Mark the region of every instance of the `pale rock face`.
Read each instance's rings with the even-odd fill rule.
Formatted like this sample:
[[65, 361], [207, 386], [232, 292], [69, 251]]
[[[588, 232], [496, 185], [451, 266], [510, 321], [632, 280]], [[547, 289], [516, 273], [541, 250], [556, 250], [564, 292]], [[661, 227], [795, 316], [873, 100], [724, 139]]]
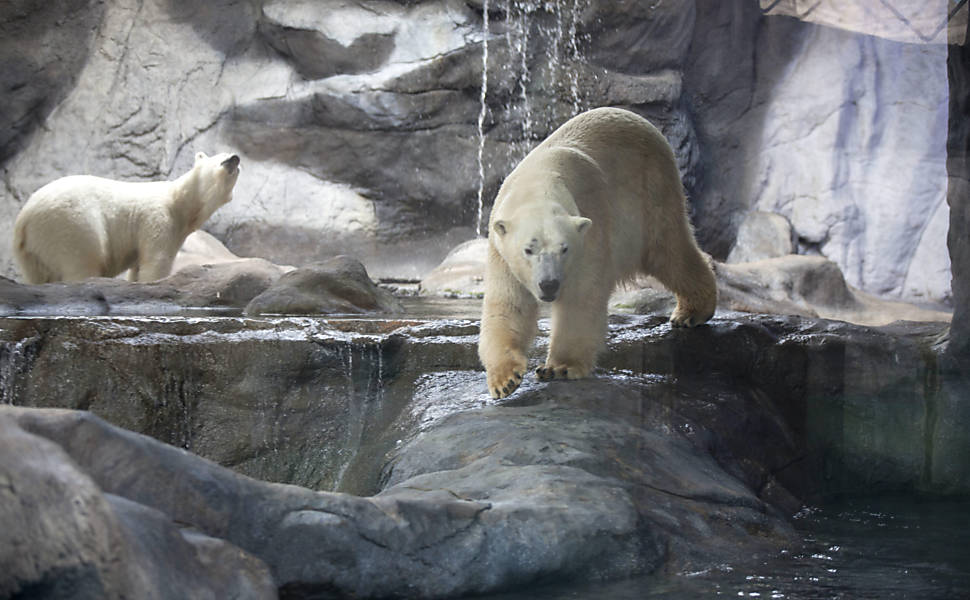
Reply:
[[779, 257], [794, 253], [793, 232], [791, 225], [786, 218], [776, 214], [757, 211], [752, 211], [746, 215], [738, 230], [737, 236], [734, 247], [728, 257], [727, 262], [732, 263], [741, 263]]
[[949, 293], [949, 260], [943, 231], [947, 222], [945, 149], [947, 129], [946, 45], [905, 44], [853, 34], [826, 27], [812, 27], [799, 56], [773, 86], [764, 114], [765, 124], [753, 168], [752, 205], [759, 210], [776, 212], [790, 218], [803, 252], [818, 252], [839, 264], [850, 284], [884, 296], [943, 300]]

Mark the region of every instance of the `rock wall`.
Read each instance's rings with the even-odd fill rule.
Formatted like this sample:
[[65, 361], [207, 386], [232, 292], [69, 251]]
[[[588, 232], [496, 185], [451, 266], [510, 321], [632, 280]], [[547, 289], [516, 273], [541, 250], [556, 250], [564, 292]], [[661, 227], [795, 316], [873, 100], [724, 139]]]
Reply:
[[947, 151], [948, 192], [947, 199], [950, 209], [950, 227], [948, 233], [948, 246], [953, 262], [953, 283], [954, 311], [948, 357], [956, 360], [956, 371], [967, 372], [967, 366], [970, 362], [970, 273], [970, 117], [970, 50], [965, 46], [954, 46], [949, 47], [948, 68], [950, 87], [950, 126]]
[[[421, 277], [459, 242], [474, 237], [504, 176], [534, 144], [576, 111], [599, 105], [629, 106], [659, 124], [677, 151], [701, 244], [719, 259], [728, 256], [742, 214], [752, 209], [780, 212], [791, 220], [802, 252], [822, 254], [839, 264], [851, 285], [887, 296], [944, 301], [950, 296], [948, 256], [945, 247], [946, 45], [894, 41], [784, 17], [764, 16], [755, 2], [698, 0], [650, 3], [589, 0], [549, 3], [503, 0], [311, 2], [304, 0], [216, 0], [198, 6], [166, 0], [74, 1], [56, 10], [37, 0], [19, 0], [0, 7], [0, 59], [12, 66], [0, 78], [5, 134], [0, 155], [0, 237], [9, 239], [13, 217], [34, 189], [60, 175], [83, 172], [125, 179], [172, 178], [189, 167], [194, 152], [231, 149], [244, 157], [234, 202], [218, 211], [205, 227], [238, 254], [296, 266], [344, 252], [359, 257], [373, 276]], [[15, 274], [7, 248], [1, 248], [0, 274]]]

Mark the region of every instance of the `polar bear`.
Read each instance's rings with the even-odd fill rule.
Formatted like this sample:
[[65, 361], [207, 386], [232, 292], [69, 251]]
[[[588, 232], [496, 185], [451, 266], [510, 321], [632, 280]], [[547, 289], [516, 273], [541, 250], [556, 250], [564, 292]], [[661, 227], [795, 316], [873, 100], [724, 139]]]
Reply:
[[192, 169], [174, 181], [150, 182], [121, 182], [93, 176], [69, 176], [54, 181], [42, 187], [31, 196], [17, 217], [14, 230], [13, 252], [21, 271], [29, 283], [44, 283], [56, 281], [74, 281], [95, 276], [112, 277], [129, 269], [129, 280], [140, 282], [157, 280], [169, 275], [176, 254], [187, 236], [201, 226], [216, 209], [230, 201], [240, 168], [238, 155], [225, 153], [210, 157], [200, 151], [196, 156]]
[[494, 398], [506, 397], [519, 386], [526, 371], [528, 351], [537, 332], [538, 301], [551, 303], [551, 330], [547, 359], [535, 372], [540, 380], [589, 376], [607, 332], [608, 299], [616, 284], [640, 273], [653, 275], [675, 294], [678, 303], [669, 320], [675, 326], [695, 326], [708, 320], [715, 313], [717, 290], [709, 258], [699, 250], [686, 214], [686, 201], [672, 149], [661, 132], [643, 118], [627, 110], [601, 107], [573, 117], [527, 155], [503, 182], [490, 215], [484, 301], [478, 354], [485, 368], [488, 388]]

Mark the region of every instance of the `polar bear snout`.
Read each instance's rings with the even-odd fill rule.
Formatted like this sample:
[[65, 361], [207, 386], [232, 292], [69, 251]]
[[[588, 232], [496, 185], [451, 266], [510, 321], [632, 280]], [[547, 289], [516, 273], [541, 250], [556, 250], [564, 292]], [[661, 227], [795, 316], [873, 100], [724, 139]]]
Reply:
[[233, 154], [228, 158], [221, 162], [221, 166], [229, 172], [229, 174], [235, 174], [237, 171], [240, 163], [240, 159], [238, 155]]
[[540, 298], [542, 301], [549, 302], [556, 300], [559, 291], [560, 283], [559, 279], [546, 279], [538, 281], [538, 286], [541, 292]]
[[563, 269], [562, 261], [556, 256], [551, 253], [543, 253], [539, 255], [535, 271], [535, 283], [539, 291], [539, 299], [545, 302], [554, 302], [558, 297], [560, 289]]

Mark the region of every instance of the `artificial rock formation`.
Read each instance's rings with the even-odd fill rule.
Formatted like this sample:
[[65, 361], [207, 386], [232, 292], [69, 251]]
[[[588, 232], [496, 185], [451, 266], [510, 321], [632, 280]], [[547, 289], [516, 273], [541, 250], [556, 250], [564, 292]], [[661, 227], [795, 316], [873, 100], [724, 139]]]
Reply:
[[[5, 481], [0, 552], [39, 534], [42, 523], [57, 523], [62, 535], [40, 535], [44, 543], [30, 546], [34, 561], [3, 561], [18, 568], [0, 573], [0, 591], [74, 581], [111, 591], [155, 589], [159, 572], [200, 589], [223, 585], [245, 597], [265, 597], [267, 571], [274, 587], [295, 597], [326, 593], [356, 597], [444, 598], [524, 585], [543, 578], [617, 578], [641, 573], [698, 571], [748, 555], [775, 551], [795, 538], [785, 519], [805, 502], [840, 494], [916, 491], [933, 494], [966, 494], [969, 490], [966, 389], [937, 366], [944, 325], [910, 324], [869, 328], [813, 319], [730, 315], [693, 330], [671, 329], [663, 317], [615, 317], [601, 370], [590, 380], [540, 383], [530, 376], [516, 394], [502, 401], [490, 401], [475, 353], [477, 325], [469, 321], [328, 321], [317, 319], [0, 319], [0, 391], [7, 406], [0, 407]], [[539, 361], [548, 339], [542, 334], [532, 360]], [[63, 560], [62, 547], [86, 549]], [[65, 501], [68, 488], [82, 504]]]
[[[778, 212], [790, 220], [801, 251], [821, 254], [838, 264], [851, 285], [879, 295], [944, 302], [951, 295], [945, 236], [946, 49], [942, 44], [902, 41], [781, 16], [764, 16], [755, 2], [699, 0], [651, 3], [489, 1], [487, 20], [481, 0], [310, 2], [300, 0], [216, 1], [192, 7], [164, 0], [101, 2], [74, 0], [65, 6], [25, 0], [0, 7], [0, 59], [14, 67], [0, 77], [7, 142], [0, 158], [0, 238], [30, 193], [57, 176], [79, 172], [136, 180], [171, 176], [185, 169], [196, 151], [234, 150], [244, 158], [234, 200], [206, 224], [234, 253], [297, 266], [344, 253], [358, 257], [374, 277], [422, 277], [455, 245], [476, 235], [501, 179], [532, 146], [579, 109], [604, 105], [629, 106], [659, 124], [675, 148], [703, 248], [723, 261], [732, 247], [740, 215], [751, 209]], [[15, 275], [6, 247], [1, 249], [2, 274]]]

